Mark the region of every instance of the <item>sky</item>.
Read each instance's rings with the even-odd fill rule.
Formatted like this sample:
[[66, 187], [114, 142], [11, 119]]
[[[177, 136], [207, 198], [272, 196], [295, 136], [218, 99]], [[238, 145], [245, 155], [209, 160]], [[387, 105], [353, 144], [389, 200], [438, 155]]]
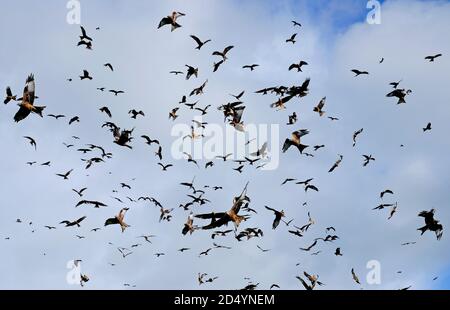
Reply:
[[[28, 73], [35, 73], [37, 105], [46, 105], [45, 114], [63, 114], [68, 117], [59, 120], [31, 115], [17, 125], [12, 119], [18, 108], [14, 103], [0, 106], [1, 173], [2, 177], [0, 230], [2, 289], [134, 289], [205, 289], [238, 289], [259, 282], [258, 289], [267, 289], [274, 283], [287, 290], [304, 289], [295, 277], [304, 271], [317, 275], [326, 285], [316, 289], [446, 289], [450, 288], [449, 212], [449, 108], [448, 104], [450, 4], [446, 1], [389, 0], [381, 2], [381, 24], [366, 23], [367, 1], [235, 1], [202, 0], [188, 1], [81, 1], [81, 23], [94, 39], [92, 51], [77, 46], [80, 25], [67, 23], [67, 1], [17, 1], [1, 1], [2, 12], [7, 12], [0, 21], [0, 88], [8, 86], [20, 97]], [[267, 137], [264, 131], [248, 148], [249, 153], [268, 140], [271, 158], [280, 158], [276, 169], [264, 170], [246, 165], [241, 174], [233, 170], [238, 164], [216, 160], [212, 168], [204, 169], [205, 159], [198, 159], [200, 169], [183, 159], [176, 159], [171, 149], [178, 137], [171, 135], [176, 126], [189, 126], [199, 112], [179, 105], [180, 98], [209, 79], [203, 95], [188, 98], [188, 102], [199, 100], [198, 107], [212, 106], [201, 120], [230, 131], [217, 107], [233, 100], [230, 95], [245, 90], [243, 119], [245, 126], [262, 125], [278, 129], [278, 134]], [[205, 189], [209, 203], [192, 207], [194, 214], [228, 210], [247, 182], [250, 207], [258, 211], [237, 228], [260, 227], [265, 236], [239, 242], [231, 235], [211, 240], [211, 231], [199, 230], [185, 237], [180, 232], [190, 212], [177, 207], [189, 200], [190, 191], [178, 184], [195, 178], [195, 187], [222, 186], [222, 190]], [[278, 111], [269, 106], [277, 96], [254, 94], [264, 87], [300, 85], [307, 78], [311, 78], [309, 95], [286, 104], [286, 110]], [[123, 129], [134, 129], [131, 150], [114, 144], [112, 134], [100, 125], [111, 119], [97, 110], [104, 105], [110, 107], [113, 122]], [[114, 156], [88, 169], [80, 159], [90, 157], [76, 151], [89, 143], [101, 145]], [[421, 236], [417, 229], [424, 223], [418, 212], [433, 208], [445, 231], [439, 242], [431, 231]], [[293, 131], [306, 128], [311, 132], [301, 140], [315, 157], [301, 156], [294, 148], [280, 154], [282, 143]], [[136, 199], [141, 196], [155, 197], [166, 208], [173, 208], [171, 221], [159, 222], [160, 209], [148, 202], [129, 202], [126, 196]], [[90, 278], [83, 288], [67, 280], [71, 260], [81, 259], [81, 272]], [[140, 137], [143, 133], [159, 140], [163, 148], [163, 163], [175, 165], [163, 173], [157, 163], [155, 144], [148, 147]], [[395, 98], [387, 98], [391, 82], [401, 80], [400, 87], [413, 90], [403, 105], [397, 105]], [[103, 227], [104, 220], [117, 214], [122, 207], [129, 207], [125, 220], [130, 226], [123, 234], [118, 226]], [[187, 14], [178, 20], [182, 27], [172, 32], [167, 26], [157, 30], [158, 22], [174, 10]], [[331, 243], [319, 242], [311, 253], [300, 250], [326, 234], [326, 227], [334, 226], [339, 239]], [[305, 192], [302, 186], [291, 183], [279, 186], [287, 177], [301, 181], [312, 177], [320, 192]], [[72, 190], [87, 187], [83, 199], [103, 201], [108, 207], [75, 206], [80, 199]], [[220, 59], [211, 53], [233, 44], [227, 61], [213, 74], [212, 65]], [[273, 231], [273, 214], [263, 206], [284, 210], [290, 227], [282, 223]], [[185, 70], [185, 63], [199, 68], [199, 76], [186, 81], [184, 76], [168, 74], [172, 70]], [[380, 281], [374, 285], [365, 280], [371, 260], [379, 263]], [[287, 232], [308, 222], [308, 211], [316, 223], [300, 238]], [[398, 212], [388, 221], [389, 210], [371, 210], [381, 203], [396, 203]], [[79, 228], [65, 227], [58, 222], [88, 216]], [[213, 40], [197, 51], [190, 35]], [[220, 277], [212, 283], [198, 284], [197, 273]], [[206, 257], [198, 254], [211, 247], [213, 241], [233, 249], [213, 249]], [[308, 61], [302, 72], [287, 71], [289, 64]], [[144, 110], [146, 116], [133, 121], [127, 113], [131, 109]], [[312, 109], [326, 95], [323, 118]], [[117, 249], [139, 243], [125, 259]], [[377, 159], [364, 168], [362, 154], [371, 154]], [[94, 78], [91, 82], [77, 78], [86, 68]], [[351, 143], [354, 131], [365, 128], [354, 148]], [[343, 163], [332, 173], [327, 172], [342, 153]], [[180, 107], [176, 121], [167, 119], [173, 107]], [[96, 87], [126, 91], [117, 97]], [[32, 136], [37, 142], [36, 152], [22, 136]], [[431, 64], [423, 57], [439, 53], [444, 55]], [[288, 116], [296, 111], [298, 123], [287, 126]], [[352, 69], [366, 70], [371, 74], [355, 78]], [[68, 181], [54, 175], [73, 169]], [[155, 234], [151, 244], [137, 237], [145, 234]], [[253, 72], [242, 69], [243, 64], [260, 64]], [[395, 193], [380, 200], [379, 193], [388, 188]], [[359, 275], [361, 286], [352, 281], [351, 268]], [[81, 122], [68, 126], [68, 119], [79, 115]], [[284, 41], [298, 32], [296, 45]], [[430, 121], [433, 129], [425, 134], [422, 129]], [[114, 67], [113, 73], [102, 65], [109, 61]], [[302, 23], [302, 28], [292, 26], [291, 19]], [[121, 181], [130, 185], [131, 189], [120, 188]], [[325, 144], [315, 153], [311, 146]], [[339, 246], [344, 256], [333, 255]], [[195, 225], [208, 224], [196, 218]], [[338, 117], [339, 121], [329, 121], [328, 116]], [[182, 253], [176, 250], [184, 247], [191, 249]], [[39, 166], [51, 160], [51, 167]], [[232, 224], [219, 230], [235, 229]], [[62, 143], [75, 145], [67, 149]], [[49, 231], [44, 225], [57, 227]], [[166, 253], [158, 258], [154, 253]]]

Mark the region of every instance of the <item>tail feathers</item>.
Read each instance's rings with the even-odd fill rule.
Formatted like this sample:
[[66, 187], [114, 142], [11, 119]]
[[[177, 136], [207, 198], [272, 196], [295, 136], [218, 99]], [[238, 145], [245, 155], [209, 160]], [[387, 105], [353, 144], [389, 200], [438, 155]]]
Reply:
[[421, 231], [421, 235], [423, 235], [427, 230], [428, 229], [427, 226], [423, 226], [423, 227], [416, 229], [420, 231]]
[[43, 111], [46, 107], [47, 106], [34, 106], [33, 112], [37, 114], [42, 117], [43, 117], [42, 113]]
[[301, 154], [302, 154], [304, 150], [308, 147], [310, 146], [307, 145], [306, 145], [301, 144], [297, 145], [297, 147], [299, 150]]
[[397, 104], [406, 103], [405, 99], [402, 97], [403, 98], [399, 98], [399, 100]]
[[123, 233], [127, 227], [130, 227], [130, 225], [129, 225], [124, 222], [120, 224], [122, 232]]

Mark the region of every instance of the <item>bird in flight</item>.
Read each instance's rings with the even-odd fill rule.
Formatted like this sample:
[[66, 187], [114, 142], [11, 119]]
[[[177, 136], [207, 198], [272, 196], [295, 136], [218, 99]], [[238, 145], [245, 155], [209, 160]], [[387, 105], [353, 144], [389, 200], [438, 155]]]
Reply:
[[171, 32], [182, 26], [176, 22], [179, 17], [185, 16], [185, 14], [183, 13], [174, 11], [172, 14], [161, 19], [161, 20], [158, 26], [158, 29], [166, 25], [171, 25]]
[[286, 39], [286, 43], [292, 42], [290, 43], [294, 44], [296, 43], [295, 37], [296, 39], [297, 33], [295, 33], [288, 39]]
[[352, 69], [351, 71], [355, 74], [355, 78], [356, 77], [360, 75], [369, 75], [369, 72], [367, 71], [361, 71], [357, 69]]
[[290, 147], [291, 146], [295, 146], [299, 151], [302, 154], [304, 150], [309, 146], [301, 144], [301, 137], [305, 136], [306, 135], [310, 132], [306, 129], [300, 129], [302, 130], [294, 131], [292, 134], [291, 139], [286, 139], [283, 145], [282, 150], [284, 152], [286, 152]]
[[296, 64], [296, 63], [291, 64], [288, 69], [290, 70], [288, 71], [290, 71], [294, 69], [296, 69], [298, 73], [299, 72], [303, 72], [302, 70], [302, 66], [307, 65], [308, 65], [308, 63], [302, 60], [301, 62], [300, 60], [300, 62]]
[[320, 101], [316, 107], [314, 107], [313, 111], [319, 113], [319, 116], [323, 116], [325, 113], [326, 112], [321, 109], [324, 107], [326, 99], [326, 97], [323, 97]]
[[436, 58], [441, 57], [442, 55], [440, 52], [439, 54], [427, 56], [426, 55], [425, 60], [428, 60], [430, 62], [434, 62]]
[[210, 39], [203, 41], [200, 40], [197, 36], [193, 35], [190, 36], [197, 44], [196, 50], [197, 49], [199, 50], [207, 43], [212, 41]]
[[258, 68], [259, 64], [252, 64], [250, 65], [245, 65], [241, 68], [246, 69], [250, 69], [250, 71], [254, 71], [257, 66]]
[[129, 226], [124, 220], [125, 215], [129, 208], [124, 208], [120, 210], [119, 214], [112, 218], [108, 218], [105, 222], [104, 226], [119, 224], [123, 233], [128, 226], [129, 228]]
[[274, 212], [275, 216], [275, 218], [272, 225], [272, 229], [276, 229], [278, 226], [282, 218], [285, 217], [285, 214], [283, 210], [279, 211], [274, 209], [267, 206], [265, 206], [266, 209], [271, 211]]
[[34, 101], [36, 97], [35, 94], [35, 84], [34, 75], [30, 74], [27, 79], [24, 89], [22, 98], [16, 99], [22, 101], [17, 105], [20, 107], [17, 113], [15, 114], [14, 119], [15, 122], [19, 122], [27, 117], [30, 113], [34, 113], [42, 117], [43, 117], [42, 113], [46, 106], [34, 106]]
[[425, 221], [425, 226], [416, 229], [420, 231], [422, 236], [427, 230], [431, 231], [435, 232], [435, 233], [437, 240], [440, 240], [442, 236], [443, 232], [443, 228], [442, 224], [438, 223], [440, 222], [434, 218], [435, 209], [431, 209], [430, 211], [421, 211], [418, 215], [419, 217], [423, 217]]

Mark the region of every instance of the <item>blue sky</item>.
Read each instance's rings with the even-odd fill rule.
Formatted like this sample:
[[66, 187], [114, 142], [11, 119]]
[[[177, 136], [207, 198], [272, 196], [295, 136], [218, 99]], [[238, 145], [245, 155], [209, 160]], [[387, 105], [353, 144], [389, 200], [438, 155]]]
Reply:
[[[17, 125], [11, 120], [17, 108], [13, 103], [0, 107], [0, 139], [3, 151], [0, 169], [6, 182], [0, 189], [3, 215], [0, 219], [0, 243], [5, 254], [0, 258], [0, 288], [22, 288], [81, 289], [66, 282], [66, 262], [82, 258], [82, 271], [92, 278], [84, 289], [124, 289], [125, 282], [143, 289], [238, 289], [248, 284], [247, 277], [264, 289], [277, 282], [283, 289], [303, 289], [295, 277], [306, 271], [318, 275], [327, 285], [320, 289], [396, 289], [410, 285], [416, 289], [450, 289], [450, 242], [447, 233], [450, 218], [448, 185], [450, 181], [447, 155], [450, 151], [448, 115], [449, 45], [448, 40], [450, 7], [447, 1], [382, 1], [382, 23], [376, 26], [365, 23], [367, 1], [180, 1], [84, 1], [81, 8], [82, 24], [94, 38], [94, 49], [90, 51], [76, 47], [80, 27], [66, 24], [66, 1], [55, 1], [44, 4], [22, 0], [2, 2], [2, 11], [10, 12], [0, 22], [0, 38], [9, 45], [0, 51], [0, 87], [11, 86], [15, 94], [20, 92], [29, 73], [35, 73], [39, 103], [47, 106], [45, 113], [80, 115], [81, 123], [68, 126], [66, 120], [41, 119], [33, 115]], [[204, 120], [223, 129], [228, 128], [216, 107], [231, 100], [230, 94], [246, 89], [244, 123], [279, 125], [279, 140], [269, 140], [269, 149], [275, 152], [294, 129], [307, 128], [312, 132], [303, 140], [310, 145], [326, 144], [314, 157], [299, 156], [293, 149], [281, 155], [279, 167], [272, 171], [261, 171], [246, 165], [241, 175], [233, 170], [235, 164], [219, 162], [209, 170], [203, 169], [205, 161], [199, 160], [201, 170], [183, 160], [176, 160], [170, 150], [176, 138], [170, 134], [175, 125], [189, 125], [198, 112], [182, 107], [175, 123], [166, 118], [170, 110], [178, 106], [179, 98], [209, 79], [205, 93], [197, 98], [201, 107], [212, 105]], [[209, 256], [198, 258], [198, 254], [212, 245], [209, 231], [196, 231], [190, 236], [181, 236], [181, 230], [189, 212], [177, 207], [187, 201], [188, 191], [178, 184], [194, 177], [199, 188], [206, 184], [224, 186], [223, 191], [208, 191], [205, 195], [212, 203], [194, 207], [194, 213], [228, 210], [233, 199], [249, 181], [250, 206], [258, 212], [239, 228], [260, 227], [265, 236], [238, 243], [232, 236], [217, 238], [216, 243], [231, 246], [231, 250], [214, 249]], [[310, 95], [287, 104], [287, 110], [277, 111], [268, 107], [277, 97], [254, 94], [255, 90], [276, 85], [300, 85], [307, 76], [311, 78]], [[99, 127], [107, 119], [97, 109], [105, 105], [110, 107], [114, 122], [123, 128], [136, 128], [132, 151], [114, 145], [111, 133]], [[100, 144], [114, 154], [113, 158], [85, 171], [82, 154], [62, 146], [63, 142], [82, 147], [87, 143]], [[264, 205], [286, 211], [286, 216], [296, 226], [305, 225], [309, 212], [316, 222], [302, 239], [291, 235], [283, 223], [275, 230], [271, 229], [273, 216]], [[423, 224], [417, 213], [433, 208], [444, 227], [444, 235], [439, 242], [431, 232], [419, 237], [416, 229]], [[167, 208], [174, 208], [172, 222], [159, 223], [159, 209], [148, 203], [119, 203], [111, 197], [136, 198], [142, 195], [155, 197]], [[381, 285], [371, 285], [365, 281], [360, 287], [352, 281], [350, 271], [354, 267], [361, 279], [365, 279], [367, 262], [374, 259], [381, 263]], [[325, 235], [325, 227], [335, 226], [340, 239], [332, 244], [318, 244], [319, 255], [313, 256], [298, 249]], [[174, 167], [163, 174], [154, 155], [155, 147], [147, 147], [139, 137], [143, 133], [160, 140], [164, 150], [164, 163], [173, 163]], [[396, 193], [385, 202], [398, 202], [398, 213], [387, 221], [387, 212], [371, 210], [380, 203], [379, 193], [388, 187]], [[394, 99], [385, 96], [391, 89], [388, 83], [399, 80], [413, 91], [404, 105], [396, 105]], [[179, 21], [184, 26], [172, 33], [167, 29], [156, 29], [159, 20], [175, 9], [187, 13]], [[106, 201], [108, 208], [74, 207], [78, 200], [71, 188], [88, 187], [85, 198]], [[122, 233], [118, 227], [103, 227], [104, 220], [116, 214], [124, 206], [130, 207], [126, 220], [132, 226]], [[303, 180], [312, 177], [321, 191], [305, 193], [302, 187], [293, 184], [279, 185], [287, 177]], [[215, 74], [211, 65], [218, 60], [210, 54], [231, 44], [235, 46], [226, 62]], [[199, 67], [199, 77], [187, 80], [169, 74], [169, 70], [184, 70], [185, 63]], [[83, 215], [88, 216], [81, 228], [68, 229], [58, 224], [61, 220], [78, 218]], [[198, 271], [219, 276], [218, 281], [199, 287], [196, 279]], [[116, 249], [119, 245], [127, 248], [136, 243], [143, 244], [124, 260]], [[213, 39], [198, 52], [190, 34]], [[288, 72], [288, 66], [302, 59], [309, 63], [301, 73]], [[124, 89], [127, 93], [117, 97], [97, 91], [97, 87]], [[326, 95], [325, 116], [321, 118], [311, 110]], [[131, 108], [142, 109], [147, 116], [133, 121], [127, 114]], [[345, 155], [341, 166], [331, 174], [327, 172], [339, 154]], [[36, 152], [22, 139], [26, 134], [35, 137], [38, 144]], [[367, 167], [362, 167], [362, 154], [373, 154], [376, 160]], [[26, 166], [26, 161], [51, 161], [52, 167]], [[295, 126], [286, 126], [288, 115], [295, 111], [300, 116]], [[423, 60], [424, 56], [440, 52], [444, 55], [431, 64]], [[91, 81], [80, 81], [78, 76], [86, 68], [95, 78]], [[353, 78], [352, 68], [370, 71], [370, 76]], [[72, 169], [73, 173], [66, 183], [54, 175]], [[143, 234], [157, 234], [151, 245], [137, 238]], [[352, 147], [352, 133], [364, 127], [356, 147]], [[294, 32], [299, 33], [296, 45], [286, 45], [285, 40]], [[260, 63], [254, 72], [242, 71], [242, 64]], [[433, 131], [425, 134], [421, 131], [428, 121], [433, 123]], [[110, 61], [116, 69], [111, 73], [102, 66]], [[120, 189], [119, 182], [132, 184], [132, 190]], [[336, 247], [341, 247], [344, 257], [333, 256]], [[292, 18], [302, 23], [302, 29], [292, 27]], [[182, 247], [192, 248], [182, 255], [176, 250]], [[166, 257], [156, 259], [155, 252], [166, 252]], [[337, 116], [340, 121], [330, 122], [326, 116]], [[399, 246], [408, 241], [418, 242], [412, 246]], [[56, 230], [48, 231], [43, 225], [57, 226]], [[257, 245], [272, 251], [262, 254]], [[93, 227], [102, 227], [98, 233], [90, 232]], [[17, 24], [18, 16], [29, 22]], [[81, 141], [72, 141], [71, 135], [79, 136]], [[260, 146], [266, 140], [262, 136], [257, 142]], [[23, 191], [24, 182], [33, 184]], [[77, 234], [87, 237], [78, 241]]]

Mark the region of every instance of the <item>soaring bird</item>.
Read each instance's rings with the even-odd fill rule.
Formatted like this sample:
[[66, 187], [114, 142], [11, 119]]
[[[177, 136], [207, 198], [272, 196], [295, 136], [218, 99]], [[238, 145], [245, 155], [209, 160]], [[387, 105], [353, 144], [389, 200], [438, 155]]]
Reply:
[[293, 114], [288, 116], [288, 121], [287, 125], [292, 125], [296, 123], [297, 121], [297, 115], [295, 111], [294, 110]]
[[435, 59], [442, 56], [443, 55], [439, 53], [439, 54], [427, 56], [426, 55], [425, 60], [429, 60], [429, 62], [434, 62]]
[[123, 233], [127, 227], [131, 227], [126, 223], [124, 222], [124, 218], [126, 213], [129, 209], [130, 208], [124, 208], [120, 210], [119, 214], [112, 218], [108, 218], [105, 222], [104, 226], [119, 224]]
[[332, 172], [339, 166], [343, 159], [343, 156], [342, 155], [338, 155], [339, 157], [339, 158], [333, 165], [329, 170], [328, 172], [330, 173]]
[[24, 119], [32, 112], [39, 115], [39, 116], [43, 117], [42, 113], [46, 106], [34, 106], [34, 99], [36, 98], [35, 93], [35, 84], [34, 75], [30, 74], [27, 79], [24, 89], [22, 99], [17, 99], [22, 101], [17, 105], [20, 107], [18, 111], [14, 117], [15, 122], [18, 122]]
[[81, 227], [80, 224], [85, 218], [86, 220], [86, 216], [84, 216], [74, 221], [70, 221], [66, 220], [60, 222], [60, 224], [65, 224], [65, 227], [69, 227], [74, 226]]
[[301, 23], [298, 22], [294, 20], [290, 21], [292, 22], [294, 27], [297, 26], [302, 27]]
[[286, 40], [286, 43], [292, 42], [290, 43], [294, 44], [296, 43], [295, 37], [296, 39], [297, 33], [294, 33], [290, 38]]
[[358, 136], [362, 133], [364, 129], [362, 128], [358, 130], [353, 133], [353, 147], [355, 146], [357, 142], [356, 140]]
[[185, 14], [183, 13], [174, 11], [172, 14], [161, 19], [161, 20], [158, 26], [158, 29], [166, 25], [171, 25], [171, 32], [182, 26], [176, 22], [179, 17], [185, 16]]
[[187, 71], [186, 76], [186, 80], [189, 80], [191, 76], [193, 76], [194, 75], [197, 79], [198, 75], [198, 70], [200, 69], [196, 68], [195, 68], [189, 65], [184, 65], [188, 68]]
[[80, 77], [80, 80], [88, 79], [90, 80], [94, 79], [88, 74], [90, 73], [86, 70], [83, 70], [83, 75], [78, 77]]
[[409, 90], [401, 89], [395, 89], [395, 90], [387, 94], [386, 97], [394, 97], [398, 98], [398, 100], [397, 104], [406, 103], [405, 98], [405, 97], [411, 93], [412, 93], [412, 90], [408, 89]]
[[308, 65], [308, 63], [302, 60], [303, 61], [301, 61], [297, 64], [295, 63], [290, 65], [289, 67], [289, 71], [293, 70], [294, 69], [298, 70], [296, 71], [298, 72], [302, 72], [302, 66], [307, 65]]
[[80, 122], [80, 118], [77, 116], [72, 117], [69, 121], [69, 125], [73, 124], [75, 122], [79, 123]]
[[257, 66], [258, 68], [259, 64], [252, 64], [250, 65], [245, 65], [241, 68], [246, 69], [250, 69], [250, 71], [254, 71]]
[[394, 193], [392, 190], [388, 189], [385, 190], [380, 193], [380, 198], [383, 199], [384, 195], [389, 194], [393, 195]]
[[442, 236], [443, 232], [443, 228], [442, 224], [440, 224], [438, 220], [434, 219], [434, 217], [435, 209], [431, 209], [430, 211], [421, 211], [418, 215], [419, 217], [423, 217], [425, 221], [425, 226], [417, 229], [421, 231], [421, 235], [422, 235], [428, 230], [435, 232], [437, 240], [440, 240]]
[[114, 69], [112, 65], [110, 64], [112, 63], [105, 63], [104, 66], [108, 68], [112, 71], [114, 71]]
[[213, 55], [222, 57], [222, 60], [227, 60], [227, 54], [230, 50], [234, 48], [234, 46], [232, 45], [225, 47], [223, 51], [222, 52], [218, 51], [215, 51], [211, 54]]
[[4, 104], [6, 104], [12, 100], [15, 101], [16, 99], [16, 95], [13, 95], [10, 87], [8, 86], [6, 89], [6, 97], [4, 101]]
[[274, 209], [267, 206], [265, 206], [266, 209], [274, 212], [275, 216], [275, 218], [273, 222], [272, 227], [274, 229], [276, 229], [280, 222], [283, 216], [284, 218], [285, 216], [285, 214], [283, 210], [279, 211]]
[[202, 42], [197, 36], [193, 35], [189, 36], [197, 43], [197, 45], [196, 49], [200, 50], [203, 46], [204, 45], [212, 40], [208, 39], [208, 40]]
[[372, 157], [372, 155], [362, 155], [364, 158], [363, 166], [366, 167], [370, 162], [371, 161], [375, 161], [375, 159], [376, 158]]
[[326, 98], [327, 97], [323, 97], [320, 101], [316, 107], [314, 107], [313, 111], [319, 113], [319, 116], [323, 116], [325, 113], [326, 112], [322, 110], [325, 104]]
[[141, 116], [145, 117], [145, 113], [141, 110], [138, 111], [134, 109], [131, 110], [127, 113], [132, 116], [130, 117], [133, 119], [137, 119], [137, 116], [141, 115]]
[[82, 34], [83, 35], [79, 36], [80, 40], [93, 41], [93, 39], [87, 35], [87, 33], [84, 27], [82, 26], [80, 26]]
[[64, 173], [58, 174], [55, 175], [62, 177], [64, 180], [68, 180], [69, 175], [70, 175], [73, 170], [72, 168], [71, 170], [70, 170], [63, 174]]
[[101, 108], [100, 107], [99, 111], [104, 113], [107, 114], [107, 115], [110, 119], [112, 116], [111, 112], [108, 107], [105, 106]]
[[230, 222], [234, 222], [236, 229], [242, 221], [247, 218], [244, 216], [238, 215], [242, 205], [246, 202], [248, 202], [251, 200], [246, 196], [248, 183], [247, 183], [243, 190], [241, 194], [233, 199], [233, 205], [229, 211], [225, 212], [216, 213], [214, 212], [206, 214], [201, 214], [195, 215], [196, 218], [207, 219], [211, 219], [211, 223], [207, 225], [202, 227], [203, 230], [211, 229], [219, 227], [226, 225]]
[[126, 93], [122, 90], [117, 90], [111, 89], [108, 91], [112, 93], [116, 96], [118, 96], [118, 94], [121, 94]]
[[361, 284], [359, 279], [354, 270], [354, 268], [352, 268], [351, 271], [352, 277], [354, 281], [358, 284]]
[[36, 142], [33, 138], [28, 136], [24, 136], [24, 138], [28, 140], [31, 146], [33, 146], [35, 149], [36, 151], [37, 146]]
[[432, 127], [431, 122], [429, 122], [426, 127], [423, 128], [423, 132], [430, 131], [431, 131]]
[[97, 201], [86, 200], [82, 200], [78, 202], [75, 207], [78, 207], [84, 205], [90, 205], [94, 206], [94, 208], [106, 207], [108, 206], [104, 203]]
[[357, 69], [352, 69], [354, 70], [350, 70], [355, 74], [355, 78], [356, 77], [360, 75], [367, 75], [370, 73], [367, 71], [361, 71]]
[[309, 131], [305, 129], [301, 129], [292, 133], [292, 135], [291, 139], [286, 139], [283, 145], [282, 150], [284, 152], [285, 152], [289, 149], [291, 145], [297, 147], [297, 148], [300, 152], [302, 154], [304, 149], [305, 149], [309, 146], [301, 144], [301, 137], [305, 136], [305, 135], [309, 134]]

